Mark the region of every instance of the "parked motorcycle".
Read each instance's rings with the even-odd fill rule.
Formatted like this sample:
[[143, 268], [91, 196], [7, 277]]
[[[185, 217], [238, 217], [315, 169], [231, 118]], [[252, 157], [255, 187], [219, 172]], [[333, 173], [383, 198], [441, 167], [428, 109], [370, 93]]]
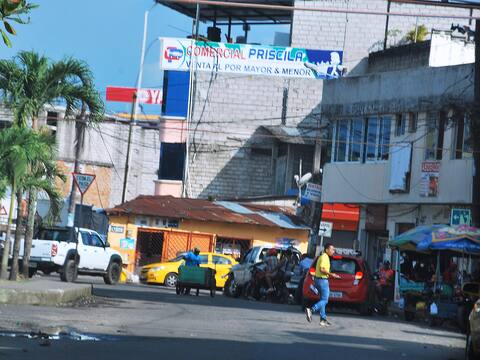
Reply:
[[266, 264], [262, 262], [259, 263], [254, 264], [252, 268], [252, 276], [250, 281], [244, 286], [243, 293], [244, 297], [248, 298], [252, 297], [257, 300], [263, 300], [274, 302], [287, 303], [290, 294], [286, 284], [290, 279], [291, 275], [290, 271], [286, 273], [279, 271], [277, 275], [273, 280], [272, 283], [274, 291], [268, 293], [268, 285], [266, 279]]

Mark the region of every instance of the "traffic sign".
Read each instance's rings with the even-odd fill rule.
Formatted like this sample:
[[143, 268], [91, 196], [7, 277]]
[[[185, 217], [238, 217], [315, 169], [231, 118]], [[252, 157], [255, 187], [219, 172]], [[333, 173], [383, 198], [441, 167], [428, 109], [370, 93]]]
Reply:
[[73, 177], [76, 184], [79, 190], [82, 195], [83, 196], [86, 192], [95, 179], [96, 175], [92, 174], [74, 173], [73, 172]]
[[453, 208], [451, 211], [451, 225], [471, 225], [471, 211], [470, 209], [460, 208]]
[[[131, 103], [134, 101], [134, 96], [136, 92], [136, 88], [130, 87], [119, 87], [107, 86], [106, 91], [106, 101], [126, 102]], [[161, 89], [151, 89], [143, 88], [139, 90], [138, 103], [147, 104], [161, 105], [163, 100], [163, 93]]]
[[319, 228], [319, 236], [330, 238], [332, 235], [333, 223], [331, 222], [327, 222], [321, 221]]

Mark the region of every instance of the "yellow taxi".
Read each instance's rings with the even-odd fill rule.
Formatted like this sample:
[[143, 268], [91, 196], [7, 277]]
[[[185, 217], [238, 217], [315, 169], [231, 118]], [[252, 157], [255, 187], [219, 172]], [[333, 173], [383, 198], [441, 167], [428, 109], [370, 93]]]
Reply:
[[[186, 254], [182, 254], [167, 262], [150, 264], [146, 266], [142, 267], [140, 274], [140, 282], [148, 284], [162, 284], [168, 287], [175, 287], [178, 276], [178, 268], [184, 264], [183, 256]], [[208, 267], [216, 270], [216, 274], [215, 278], [217, 287], [223, 288], [227, 279], [226, 275], [228, 274], [232, 266], [238, 263], [230, 256], [217, 253], [203, 252], [199, 253], [200, 259], [200, 267]]]

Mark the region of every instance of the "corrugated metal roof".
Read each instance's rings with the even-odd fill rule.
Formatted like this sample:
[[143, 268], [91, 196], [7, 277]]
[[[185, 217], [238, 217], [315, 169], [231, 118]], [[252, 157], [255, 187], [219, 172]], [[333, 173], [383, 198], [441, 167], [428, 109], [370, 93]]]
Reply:
[[171, 219], [188, 219], [209, 222], [207, 221], [215, 222], [245, 224], [284, 228], [289, 229], [308, 229], [308, 227], [288, 211], [283, 211], [280, 207], [245, 204], [241, 204], [233, 202], [211, 202], [206, 200], [196, 199], [176, 198], [172, 196], [150, 196], [142, 195], [133, 200], [127, 202], [110, 209], [106, 210], [108, 215], [121, 215], [128, 214], [170, 218]]

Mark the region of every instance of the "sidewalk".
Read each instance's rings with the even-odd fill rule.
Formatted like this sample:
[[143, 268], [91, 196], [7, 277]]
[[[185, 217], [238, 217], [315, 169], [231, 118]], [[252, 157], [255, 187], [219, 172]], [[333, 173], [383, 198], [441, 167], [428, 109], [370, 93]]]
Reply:
[[45, 279], [35, 279], [15, 282], [11, 281], [0, 281], [0, 304], [31, 305], [54, 306], [72, 302], [82, 297], [92, 296], [92, 286], [89, 284], [79, 284], [62, 282]]

